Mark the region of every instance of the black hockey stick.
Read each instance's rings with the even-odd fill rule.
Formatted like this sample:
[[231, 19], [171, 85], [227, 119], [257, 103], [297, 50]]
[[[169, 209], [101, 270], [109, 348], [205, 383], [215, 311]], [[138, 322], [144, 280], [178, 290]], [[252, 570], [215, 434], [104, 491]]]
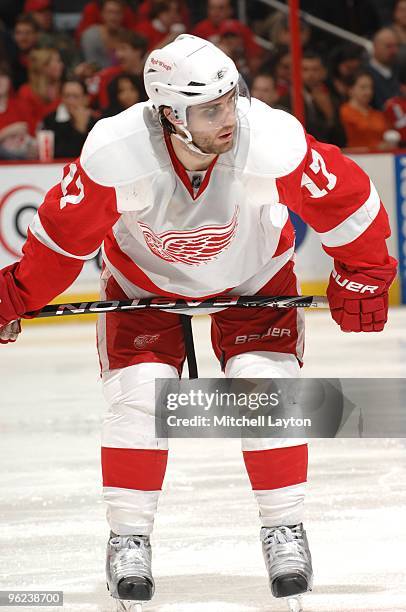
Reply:
[[99, 301], [55, 304], [46, 306], [37, 313], [30, 313], [36, 318], [52, 317], [122, 311], [124, 312], [149, 309], [159, 309], [175, 311], [189, 310], [188, 315], [193, 310], [199, 311], [206, 308], [214, 309], [227, 307], [248, 308], [268, 307], [273, 308], [329, 308], [326, 296], [236, 296], [230, 295], [204, 299], [179, 299], [162, 297], [142, 298], [123, 300]]

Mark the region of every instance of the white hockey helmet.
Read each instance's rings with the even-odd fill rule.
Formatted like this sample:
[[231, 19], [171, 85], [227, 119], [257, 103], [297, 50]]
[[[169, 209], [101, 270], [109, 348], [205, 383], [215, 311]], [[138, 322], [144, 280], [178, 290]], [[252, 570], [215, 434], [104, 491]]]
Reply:
[[[192, 139], [190, 132], [186, 129], [188, 124], [187, 108], [215, 100], [235, 88], [238, 96], [239, 86], [242, 80], [235, 64], [225, 53], [210, 42], [192, 35], [182, 34], [163, 48], [152, 51], [146, 61], [144, 69], [145, 90], [157, 111], [160, 106], [167, 106], [172, 108], [177, 124], [185, 134], [189, 143]], [[250, 97], [245, 86], [244, 96]]]

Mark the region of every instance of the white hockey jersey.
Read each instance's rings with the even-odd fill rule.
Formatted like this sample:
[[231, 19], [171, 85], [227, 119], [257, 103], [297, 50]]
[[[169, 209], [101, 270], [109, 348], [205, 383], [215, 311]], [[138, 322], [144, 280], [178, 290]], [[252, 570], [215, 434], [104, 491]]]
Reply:
[[306, 135], [300, 123], [292, 116], [253, 99], [249, 114], [239, 121], [232, 150], [217, 157], [205, 173], [187, 172], [176, 158], [169, 137], [165, 137], [156, 113], [149, 102], [138, 104], [117, 116], [99, 121], [87, 138], [80, 159], [66, 166], [62, 182], [49, 191], [31, 226], [19, 272], [19, 279], [31, 308], [39, 306], [29, 287], [28, 275], [33, 273], [34, 257], [50, 270], [46, 279], [36, 278], [44, 290], [36, 289], [41, 303], [49, 300], [51, 287], [60, 294], [79, 272], [84, 260], [91, 258], [102, 244], [106, 266], [129, 297], [156, 295], [206, 297], [230, 290], [242, 294], [255, 293], [293, 257], [294, 233], [289, 219], [288, 208], [294, 210], [318, 232], [325, 250], [338, 260], [355, 267], [384, 264], [388, 256], [384, 239], [389, 235], [387, 216], [374, 186], [362, 170], [333, 146], [320, 143]]

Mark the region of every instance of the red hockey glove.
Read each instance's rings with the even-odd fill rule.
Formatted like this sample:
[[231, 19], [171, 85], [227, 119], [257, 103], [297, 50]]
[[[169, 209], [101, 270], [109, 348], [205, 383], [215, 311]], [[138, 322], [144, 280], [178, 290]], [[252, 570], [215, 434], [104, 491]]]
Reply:
[[0, 271], [0, 343], [12, 342], [16, 340], [20, 329], [18, 320], [25, 313], [25, 306], [18, 292], [13, 276], [13, 272], [17, 264], [13, 264]]
[[396, 275], [397, 261], [391, 257], [387, 265], [380, 267], [364, 269], [357, 271], [335, 261], [335, 268], [330, 277], [327, 293], [332, 317], [343, 331], [363, 332], [382, 331], [387, 320], [388, 310], [388, 290]]

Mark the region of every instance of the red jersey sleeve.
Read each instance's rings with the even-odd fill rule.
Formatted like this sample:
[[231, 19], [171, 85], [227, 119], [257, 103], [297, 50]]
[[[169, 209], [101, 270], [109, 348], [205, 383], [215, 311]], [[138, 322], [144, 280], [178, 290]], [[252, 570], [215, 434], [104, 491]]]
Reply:
[[62, 181], [48, 192], [33, 221], [30, 226], [27, 240], [23, 248], [23, 256], [14, 273], [15, 281], [28, 312], [42, 307], [70, 286], [79, 274], [86, 260], [93, 258], [97, 253], [106, 234], [120, 216], [116, 207], [115, 188], [101, 186], [92, 181], [76, 161], [65, 166]]
[[324, 250], [333, 258], [353, 268], [381, 266], [389, 262], [386, 240], [390, 235], [390, 228], [387, 213], [372, 182], [365, 172], [353, 161], [343, 155], [337, 147], [316, 141], [312, 136], [307, 136], [308, 145], [306, 154], [300, 165], [289, 175], [276, 179], [280, 201], [284, 203], [314, 229], [319, 236]]

